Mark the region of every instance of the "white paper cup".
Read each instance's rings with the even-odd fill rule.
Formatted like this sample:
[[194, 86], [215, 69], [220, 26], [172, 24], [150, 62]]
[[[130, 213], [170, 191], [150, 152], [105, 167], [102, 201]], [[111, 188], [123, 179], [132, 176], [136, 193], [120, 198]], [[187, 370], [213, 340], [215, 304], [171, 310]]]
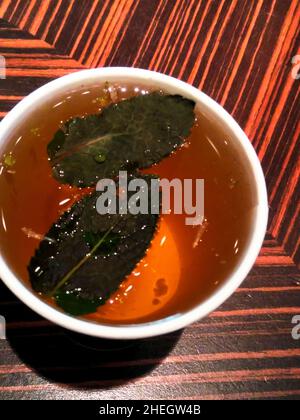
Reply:
[[0, 123], [0, 152], [3, 153], [7, 142], [16, 126], [26, 119], [35, 109], [43, 104], [50, 98], [66, 91], [107, 81], [112, 82], [133, 82], [137, 84], [156, 86], [172, 94], [179, 94], [194, 100], [203, 112], [211, 118], [221, 124], [230, 136], [243, 151], [248, 160], [245, 164], [252, 173], [252, 181], [257, 197], [257, 205], [250, 239], [246, 250], [232, 274], [209, 297], [189, 311], [156, 321], [141, 324], [121, 325], [106, 325], [73, 317], [47, 304], [19, 279], [15, 275], [1, 254], [0, 257], [0, 277], [10, 290], [22, 301], [38, 314], [59, 325], [76, 332], [98, 337], [112, 339], [136, 339], [160, 335], [180, 329], [195, 321], [204, 317], [221, 305], [236, 289], [244, 279], [253, 265], [260, 250], [266, 230], [268, 214], [268, 206], [265, 180], [259, 160], [248, 138], [232, 117], [218, 104], [204, 93], [188, 84], [171, 77], [159, 73], [141, 69], [121, 67], [113, 67], [79, 71], [55, 80], [39, 88], [17, 104]]

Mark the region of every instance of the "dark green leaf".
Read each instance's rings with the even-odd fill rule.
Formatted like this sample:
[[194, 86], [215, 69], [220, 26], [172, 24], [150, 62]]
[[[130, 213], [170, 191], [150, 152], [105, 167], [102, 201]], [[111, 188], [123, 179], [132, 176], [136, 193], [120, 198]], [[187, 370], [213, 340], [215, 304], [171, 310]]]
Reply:
[[[82, 311], [86, 311], [87, 301], [92, 305], [104, 303], [118, 287], [125, 276], [130, 273], [145, 254], [155, 232], [158, 216], [150, 213], [133, 215], [129, 213], [124, 215], [114, 214], [99, 215], [96, 210], [96, 201], [101, 193], [94, 192], [73, 205], [70, 210], [64, 213], [46, 234], [31, 260], [28, 268], [31, 282], [34, 290], [49, 296], [58, 296], [57, 301], [60, 306], [76, 306], [76, 311], [80, 310], [79, 305], [83, 303]], [[143, 176], [149, 185], [153, 176]], [[128, 182], [135, 177], [133, 175], [128, 178]], [[90, 251], [99, 245], [95, 252]], [[148, 196], [150, 205], [150, 187]], [[129, 197], [134, 193], [128, 193]], [[69, 273], [73, 274], [68, 277]]]
[[89, 300], [81, 298], [78, 294], [74, 293], [70, 293], [65, 291], [59, 291], [55, 296], [56, 302], [64, 311], [72, 315], [77, 316], [95, 312], [97, 308], [102, 302], [98, 300]]
[[118, 174], [119, 170], [125, 169], [129, 166], [144, 168], [156, 163], [180, 146], [189, 134], [194, 121], [194, 102], [178, 95], [164, 95], [156, 92], [146, 95], [141, 95], [110, 105], [100, 114], [69, 120], [56, 134], [48, 146], [48, 152], [54, 175], [60, 182], [78, 186], [94, 186], [98, 180], [104, 178], [112, 178]]
[[[115, 233], [111, 232], [104, 240], [98, 248], [96, 252], [95, 253], [99, 254], [103, 253], [106, 254], [114, 250], [119, 242], [120, 240], [120, 235]], [[96, 233], [92, 232], [85, 232], [84, 237], [88, 245], [90, 250], [92, 250], [95, 246], [101, 239], [105, 233], [105, 232]]]
[[55, 133], [55, 134], [52, 140], [49, 144], [47, 149], [48, 153], [50, 159], [54, 159], [57, 153], [59, 153], [62, 148], [65, 141], [65, 133], [62, 128]]

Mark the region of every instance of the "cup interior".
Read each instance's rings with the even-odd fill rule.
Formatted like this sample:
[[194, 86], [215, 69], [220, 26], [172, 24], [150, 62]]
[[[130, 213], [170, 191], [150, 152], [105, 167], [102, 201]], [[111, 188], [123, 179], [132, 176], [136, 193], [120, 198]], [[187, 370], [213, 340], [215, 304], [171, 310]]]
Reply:
[[156, 321], [141, 324], [119, 325], [105, 325], [73, 317], [49, 305], [40, 299], [21, 281], [17, 277], [6, 261], [3, 255], [0, 255], [0, 277], [16, 296], [32, 309], [47, 319], [73, 331], [97, 337], [113, 339], [138, 339], [168, 333], [179, 329], [205, 316], [214, 310], [228, 298], [240, 284], [246, 276], [254, 263], [262, 244], [266, 229], [268, 213], [267, 195], [264, 177], [258, 158], [248, 138], [231, 116], [219, 105], [209, 97], [190, 85], [166, 75], [146, 70], [130, 68], [101, 68], [99, 69], [85, 70], [62, 77], [47, 84], [38, 89], [24, 99], [3, 119], [0, 125], [0, 152], [3, 153], [9, 139], [17, 125], [24, 121], [38, 108], [45, 105], [52, 98], [71, 89], [88, 88], [95, 84], [108, 80], [113, 83], [121, 80], [125, 83], [140, 83], [144, 86], [156, 86], [166, 92], [181, 95], [195, 101], [202, 114], [206, 115], [214, 124], [224, 128], [234, 141], [237, 152], [243, 155], [245, 168], [252, 183], [255, 194], [256, 205], [254, 209], [252, 232], [246, 251], [231, 276], [225, 280], [215, 292], [204, 301], [187, 312], [178, 314]]

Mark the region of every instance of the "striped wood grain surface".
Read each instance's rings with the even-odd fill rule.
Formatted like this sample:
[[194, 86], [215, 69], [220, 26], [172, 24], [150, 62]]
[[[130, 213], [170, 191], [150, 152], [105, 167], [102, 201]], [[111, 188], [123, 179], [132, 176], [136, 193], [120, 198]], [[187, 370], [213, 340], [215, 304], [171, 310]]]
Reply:
[[299, 55], [300, 3], [296, 0], [88, 0], [1, 0], [0, 5], [0, 54], [6, 58], [6, 80], [0, 80], [0, 117], [4, 116], [18, 101], [36, 88], [54, 78], [80, 69], [101, 66], [132, 66], [151, 69], [175, 76], [198, 87], [222, 104], [237, 120], [250, 138], [260, 158], [266, 175], [270, 204], [270, 216], [268, 232], [255, 266], [239, 290], [220, 308], [207, 318], [188, 327], [183, 332], [146, 340], [120, 348], [118, 344], [84, 340], [40, 318], [18, 301], [4, 286], [0, 285], [0, 313], [6, 316], [8, 327], [8, 340], [0, 340], [0, 398], [62, 398], [188, 398], [300, 398], [300, 341], [291, 337], [292, 317], [300, 313], [299, 238], [300, 223], [299, 146], [300, 122], [299, 79], [292, 78], [292, 57]]

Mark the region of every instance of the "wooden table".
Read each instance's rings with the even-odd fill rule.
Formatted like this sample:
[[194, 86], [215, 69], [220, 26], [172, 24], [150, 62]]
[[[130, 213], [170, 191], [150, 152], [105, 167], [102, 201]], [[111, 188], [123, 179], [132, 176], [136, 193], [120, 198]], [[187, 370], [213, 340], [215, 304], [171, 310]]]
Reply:
[[300, 314], [299, 241], [299, 125], [300, 107], [299, 96], [300, 72], [296, 64], [300, 60], [299, 46], [300, 3], [296, 0], [237, 1], [163, 0], [2, 0], [0, 4], [0, 54], [6, 58], [6, 80], [0, 80], [0, 111], [2, 117], [22, 98], [51, 79], [84, 68], [107, 66], [132, 66], [151, 69], [175, 76], [198, 87], [223, 105], [241, 125], [251, 140], [261, 160], [267, 181], [270, 205], [269, 229], [255, 266], [239, 290], [221, 307], [210, 316], [178, 333], [134, 343], [117, 344], [83, 339], [64, 330], [39, 317], [22, 304], [4, 286], [0, 286], [0, 313], [7, 319], [7, 340], [0, 340], [0, 398], [10, 399], [147, 398], [187, 398], [300, 398], [300, 341], [291, 337], [293, 315]]

